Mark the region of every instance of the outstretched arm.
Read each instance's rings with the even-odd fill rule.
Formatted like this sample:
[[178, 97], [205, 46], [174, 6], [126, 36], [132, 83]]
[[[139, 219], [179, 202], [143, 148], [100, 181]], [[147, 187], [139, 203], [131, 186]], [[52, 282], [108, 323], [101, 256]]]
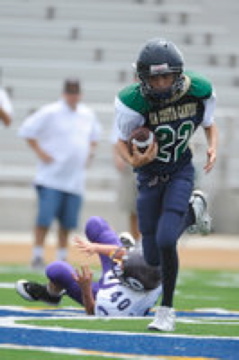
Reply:
[[121, 258], [126, 253], [126, 249], [122, 247], [121, 249], [118, 245], [105, 244], [93, 243], [84, 239], [83, 239], [78, 236], [77, 235], [74, 239], [75, 246], [82, 252], [86, 253], [89, 256], [96, 254], [98, 254], [105, 255], [111, 257], [117, 250], [117, 258]]

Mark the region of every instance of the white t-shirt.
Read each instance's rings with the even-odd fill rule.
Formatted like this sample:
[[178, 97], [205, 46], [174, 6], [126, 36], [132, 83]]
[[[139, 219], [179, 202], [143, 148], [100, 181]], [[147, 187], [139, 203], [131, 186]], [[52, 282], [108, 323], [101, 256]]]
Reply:
[[63, 99], [56, 102], [45, 106], [38, 111], [27, 118], [19, 130], [19, 135], [26, 139], [35, 139], [41, 148], [55, 160], [49, 163], [43, 162], [39, 158], [35, 180], [36, 184], [45, 186], [75, 194], [82, 194], [84, 191], [85, 166], [89, 153], [91, 143], [99, 141], [100, 131], [100, 125], [93, 111], [80, 102], [76, 111], [71, 109]]
[[128, 287], [121, 284], [120, 281], [114, 278], [112, 271], [105, 274], [103, 286], [100, 289], [97, 294], [95, 304], [95, 315], [101, 317], [107, 316], [116, 317], [141, 316], [145, 316], [149, 310], [154, 306], [162, 292], [162, 287], [161, 285], [154, 289], [149, 291], [135, 291]]
[[7, 93], [4, 89], [0, 88], [0, 108], [1, 108], [11, 117], [13, 114], [13, 109], [12, 104], [9, 97]]

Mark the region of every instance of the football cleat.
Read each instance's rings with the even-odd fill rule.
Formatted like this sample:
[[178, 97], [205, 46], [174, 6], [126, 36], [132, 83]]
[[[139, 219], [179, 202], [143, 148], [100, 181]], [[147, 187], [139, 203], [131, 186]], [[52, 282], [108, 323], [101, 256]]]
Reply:
[[[193, 227], [196, 233], [196, 231], [203, 235], [208, 235], [211, 231], [211, 218], [209, 214], [207, 209], [208, 207], [206, 198], [202, 191], [198, 190], [194, 190], [191, 197], [190, 202], [194, 213], [195, 219], [195, 225], [192, 225], [192, 229]], [[189, 228], [189, 233], [190, 231], [190, 226]]]
[[121, 242], [124, 247], [128, 249], [133, 248], [134, 248], [136, 243], [132, 235], [128, 232], [123, 232], [119, 234], [119, 237]]
[[31, 301], [42, 301], [50, 305], [55, 306], [59, 305], [60, 301], [61, 301], [62, 295], [51, 295], [47, 290], [47, 286], [25, 280], [18, 280], [15, 287], [17, 292], [20, 296], [26, 300]]
[[174, 309], [165, 306], [161, 306], [156, 309], [155, 317], [153, 321], [148, 325], [148, 330], [153, 330], [171, 332], [175, 330], [175, 326], [176, 318]]

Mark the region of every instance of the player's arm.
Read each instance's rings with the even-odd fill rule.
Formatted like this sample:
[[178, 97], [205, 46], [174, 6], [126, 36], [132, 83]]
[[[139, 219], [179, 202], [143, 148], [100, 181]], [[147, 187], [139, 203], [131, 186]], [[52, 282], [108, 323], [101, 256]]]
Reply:
[[215, 123], [214, 122], [211, 126], [204, 128], [207, 140], [208, 145], [207, 152], [207, 161], [205, 166], [204, 167], [205, 171], [208, 172], [212, 169], [216, 161], [217, 152], [218, 136], [218, 132], [217, 127]]
[[94, 315], [94, 312], [95, 302], [92, 290], [92, 281], [93, 275], [90, 269], [87, 265], [81, 267], [81, 271], [80, 271], [76, 269], [76, 273], [72, 275], [74, 279], [80, 287], [82, 292], [82, 301], [85, 308], [87, 314], [90, 315]]
[[75, 246], [80, 250], [81, 254], [82, 252], [90, 256], [97, 254], [108, 256], [110, 257], [117, 252], [117, 258], [119, 258], [126, 254], [126, 249], [122, 247], [122, 248], [116, 245], [95, 243], [89, 241], [84, 239], [82, 239], [78, 236], [74, 237], [74, 242]]
[[212, 92], [211, 97], [204, 101], [205, 110], [202, 124], [204, 129], [207, 141], [208, 146], [207, 151], [207, 160], [204, 169], [207, 173], [208, 172], [212, 169], [215, 163], [216, 159], [217, 152], [218, 136], [218, 132], [217, 127], [214, 121], [214, 116], [216, 104], [216, 96], [214, 92]]
[[157, 154], [158, 148], [157, 143], [152, 143], [148, 146], [147, 150], [143, 153], [140, 152], [135, 144], [133, 146], [133, 151], [132, 155], [130, 154], [127, 142], [119, 139], [116, 145], [119, 153], [125, 161], [129, 163], [131, 166], [135, 168], [140, 167], [149, 163], [154, 160]]
[[48, 154], [44, 151], [43, 150], [39, 145], [37, 140], [36, 139], [32, 139], [28, 138], [26, 140], [28, 144], [36, 154], [41, 160], [47, 163], [49, 163], [53, 161], [53, 158]]
[[116, 98], [115, 105], [115, 121], [118, 131], [117, 135], [118, 140], [116, 144], [116, 149], [121, 157], [134, 168], [140, 167], [150, 162], [157, 156], [157, 152], [158, 148], [156, 142], [149, 145], [147, 149], [144, 153], [140, 153], [137, 148], [137, 146], [133, 145], [133, 155], [130, 154], [127, 142], [131, 135], [132, 131], [139, 127], [144, 125], [145, 119], [143, 115], [127, 106], [118, 98]]

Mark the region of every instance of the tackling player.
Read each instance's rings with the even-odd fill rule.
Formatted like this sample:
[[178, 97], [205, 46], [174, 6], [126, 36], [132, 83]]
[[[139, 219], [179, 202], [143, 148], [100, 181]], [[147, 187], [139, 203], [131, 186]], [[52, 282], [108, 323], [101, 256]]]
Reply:
[[55, 306], [59, 304], [64, 293], [85, 307], [87, 314], [101, 316], [145, 316], [156, 302], [162, 291], [160, 269], [147, 265], [141, 253], [136, 250], [127, 251], [122, 242], [129, 241], [133, 242], [130, 238], [121, 240], [118, 236], [110, 227], [106, 221], [99, 217], [94, 216], [87, 221], [85, 232], [89, 241], [82, 240], [78, 237], [75, 241], [78, 248], [83, 252], [89, 255], [95, 254], [99, 254], [102, 267], [102, 275], [98, 282], [92, 282], [92, 274], [88, 266], [83, 266], [80, 272], [74, 269], [68, 262], [56, 261], [50, 264], [46, 268], [46, 274], [49, 280], [48, 285], [42, 285], [34, 282], [23, 280], [19, 280], [16, 284], [16, 291], [25, 299], [31, 301], [43, 301]]

